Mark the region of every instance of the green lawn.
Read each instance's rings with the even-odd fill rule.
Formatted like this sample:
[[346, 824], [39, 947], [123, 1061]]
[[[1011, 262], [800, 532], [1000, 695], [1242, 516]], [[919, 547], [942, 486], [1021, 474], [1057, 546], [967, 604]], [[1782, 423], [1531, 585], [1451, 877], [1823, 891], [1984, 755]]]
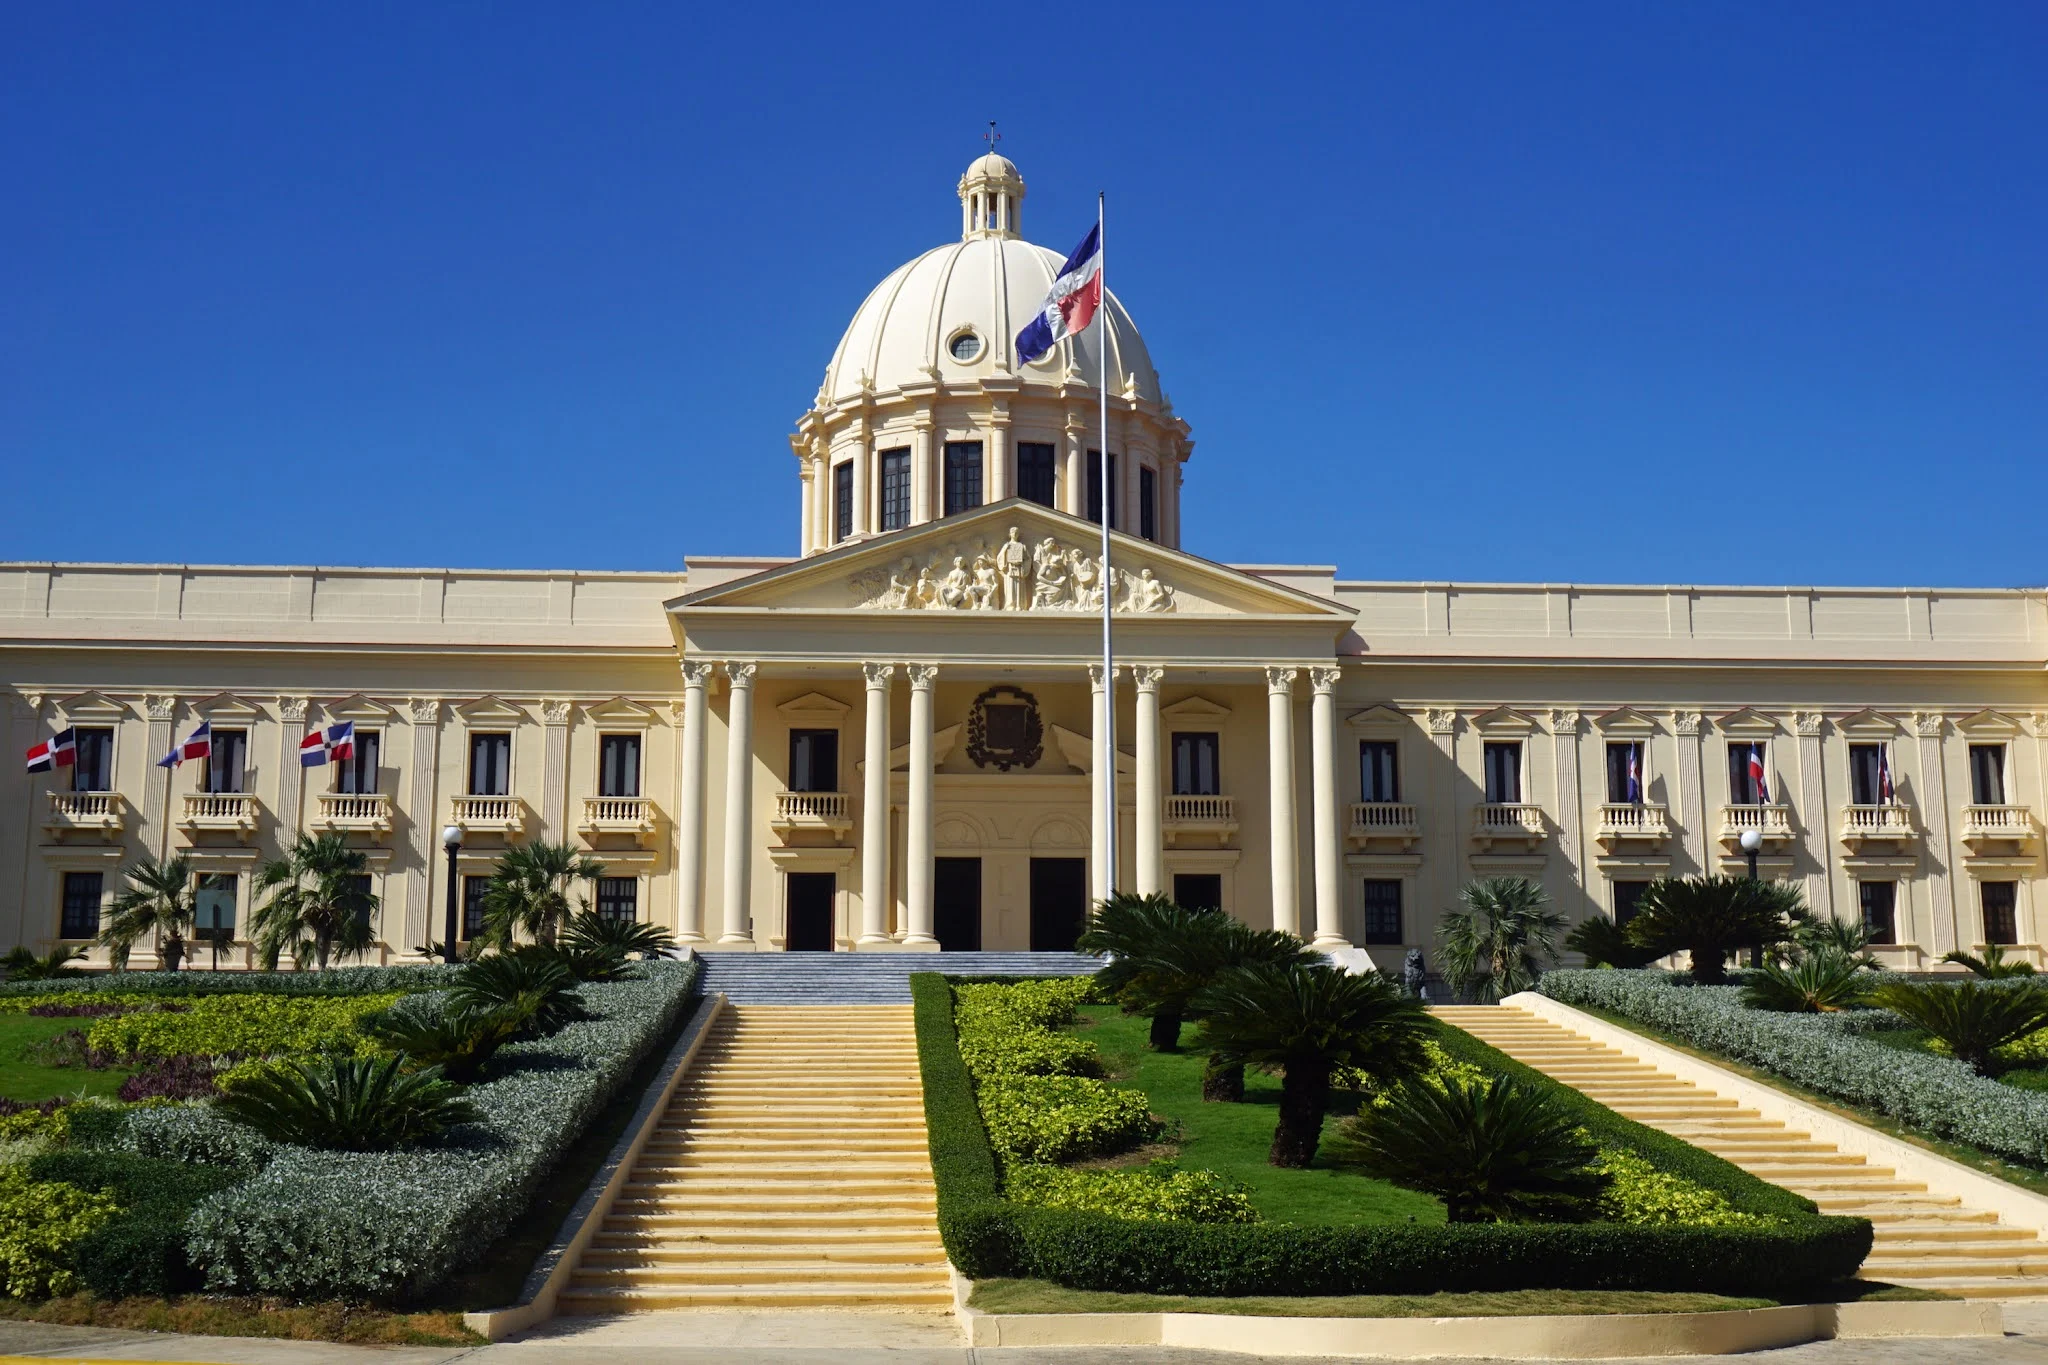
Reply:
[[11, 1012], [0, 1014], [0, 1096], [30, 1104], [58, 1097], [112, 1097], [136, 1067], [124, 1066], [98, 1071], [77, 1067], [50, 1067], [25, 1060], [22, 1055], [25, 1047], [69, 1030], [87, 1028], [94, 1021], [88, 1018], [46, 1018]]
[[[1145, 1090], [1154, 1112], [1179, 1122], [1179, 1161], [1184, 1167], [1209, 1169], [1250, 1186], [1252, 1202], [1267, 1220], [1304, 1224], [1348, 1224], [1393, 1222], [1444, 1223], [1444, 1206], [1433, 1197], [1322, 1164], [1300, 1171], [1267, 1165], [1266, 1157], [1277, 1120], [1280, 1079], [1253, 1071], [1247, 1075], [1246, 1102], [1237, 1104], [1204, 1102], [1199, 1091], [1204, 1058], [1199, 1052], [1157, 1053], [1146, 1048], [1149, 1019], [1123, 1016], [1114, 1006], [1083, 1007], [1079, 1028], [1098, 1047], [1113, 1082]], [[1343, 1114], [1333, 1107], [1325, 1135]], [[1183, 1031], [1184, 1044], [1195, 1035], [1191, 1026]], [[1333, 1098], [1346, 1109], [1349, 1096]]]

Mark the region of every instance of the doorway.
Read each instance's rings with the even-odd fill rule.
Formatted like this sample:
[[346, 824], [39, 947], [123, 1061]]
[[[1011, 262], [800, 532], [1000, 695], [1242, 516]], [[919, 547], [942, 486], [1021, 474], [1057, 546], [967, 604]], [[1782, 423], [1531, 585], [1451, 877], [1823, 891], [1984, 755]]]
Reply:
[[1071, 952], [1084, 926], [1087, 909], [1086, 860], [1081, 858], [1034, 858], [1030, 862], [1030, 949], [1036, 952]]
[[934, 890], [934, 931], [942, 951], [979, 951], [981, 947], [981, 862], [979, 857], [937, 857], [935, 861]]
[[834, 947], [833, 924], [836, 887], [836, 873], [786, 873], [786, 911], [784, 942], [785, 951], [832, 951]]

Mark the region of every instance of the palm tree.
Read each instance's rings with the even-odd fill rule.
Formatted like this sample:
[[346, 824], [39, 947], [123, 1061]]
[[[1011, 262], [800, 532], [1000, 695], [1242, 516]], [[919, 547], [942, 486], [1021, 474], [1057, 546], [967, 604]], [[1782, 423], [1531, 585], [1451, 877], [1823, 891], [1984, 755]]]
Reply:
[[1808, 953], [1789, 965], [1770, 962], [1743, 983], [1743, 1003], [1750, 1008], [1785, 1012], [1829, 1013], [1863, 1004], [1869, 992], [1862, 970], [1863, 963], [1841, 952], [1831, 950]]
[[192, 927], [195, 914], [194, 876], [190, 860], [182, 854], [161, 862], [146, 856], [123, 871], [125, 887], [111, 902], [110, 917], [96, 941], [109, 948], [116, 969], [124, 969], [135, 941], [153, 935], [159, 938], [161, 956], [167, 970], [177, 971], [185, 952], [184, 933]]
[[1184, 943], [1229, 921], [1220, 909], [1190, 909], [1157, 892], [1141, 896], [1119, 891], [1100, 902], [1086, 929], [1075, 942], [1077, 952], [1110, 959], [1097, 976], [1098, 988], [1130, 1012], [1150, 1016], [1149, 1045], [1156, 1051], [1176, 1051], [1188, 999], [1206, 982], [1206, 975], [1191, 980], [1173, 966], [1157, 961], [1162, 945]]
[[1595, 913], [1575, 926], [1564, 940], [1564, 948], [1580, 953], [1587, 968], [1639, 968], [1654, 960], [1654, 956], [1630, 941], [1624, 928], [1605, 916]]
[[1199, 1041], [1224, 1064], [1254, 1066], [1282, 1074], [1282, 1094], [1269, 1163], [1284, 1167], [1307, 1167], [1314, 1161], [1329, 1095], [1332, 1070], [1340, 1066], [1359, 1068], [1379, 1083], [1392, 1083], [1419, 1074], [1428, 1063], [1423, 1044], [1430, 1027], [1424, 1006], [1378, 973], [1354, 976], [1327, 966], [1257, 964], [1224, 970], [1192, 1003], [1203, 1024]]
[[484, 896], [486, 920], [483, 938], [502, 950], [509, 947], [516, 932], [524, 932], [537, 942], [552, 947], [560, 927], [573, 913], [569, 897], [577, 882], [591, 883], [604, 874], [604, 865], [567, 844], [556, 844], [538, 841], [512, 848], [499, 858]]
[[1952, 984], [1891, 982], [1872, 991], [1871, 1001], [1930, 1033], [1980, 1075], [1992, 1076], [2001, 1068], [1995, 1050], [2048, 1026], [2048, 985], [2028, 980], [2012, 986], [1988, 986], [1972, 979]]
[[263, 968], [276, 971], [281, 952], [289, 950], [298, 963], [310, 955], [319, 969], [326, 970], [332, 956], [353, 957], [365, 952], [374, 940], [369, 921], [380, 900], [365, 889], [368, 863], [364, 852], [350, 848], [343, 834], [331, 833], [318, 837], [301, 833], [284, 857], [264, 864], [257, 878], [255, 891], [272, 893], [252, 916], [251, 931]]
[[1954, 950], [1944, 954], [1940, 961], [1959, 964], [1967, 968], [1977, 977], [1988, 979], [2002, 979], [2019, 976], [2033, 976], [2036, 968], [2022, 960], [2007, 960], [2003, 946], [1994, 944], [1987, 946], [1981, 958], [1960, 950]]
[[1461, 890], [1460, 897], [1467, 909], [1444, 916], [1439, 929], [1439, 951], [1445, 977], [1460, 994], [1474, 991], [1482, 1003], [1497, 1003], [1501, 998], [1533, 987], [1545, 965], [1556, 958], [1556, 935], [1566, 924], [1564, 917], [1550, 910], [1546, 892], [1535, 882], [1519, 876], [1476, 879]]
[[1659, 957], [1682, 949], [1690, 953], [1693, 977], [1700, 984], [1723, 984], [1727, 958], [1743, 946], [1770, 947], [1792, 941], [1796, 927], [1805, 920], [1802, 892], [1792, 883], [1717, 876], [1659, 879], [1648, 884], [1637, 901], [1637, 913], [1628, 926], [1629, 939]]

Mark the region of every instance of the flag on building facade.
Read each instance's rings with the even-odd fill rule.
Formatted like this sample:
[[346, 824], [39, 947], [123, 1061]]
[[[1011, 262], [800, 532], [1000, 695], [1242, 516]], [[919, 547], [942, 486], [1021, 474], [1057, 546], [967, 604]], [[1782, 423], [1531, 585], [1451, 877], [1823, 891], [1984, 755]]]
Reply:
[[1880, 805], [1892, 805], [1895, 800], [1895, 791], [1892, 774], [1889, 763], [1889, 744], [1879, 745], [1878, 763], [1877, 800]]
[[66, 728], [47, 740], [30, 748], [26, 754], [26, 771], [30, 773], [50, 771], [57, 767], [74, 766], [76, 759], [76, 743], [75, 728]]
[[1755, 742], [1751, 742], [1748, 763], [1750, 777], [1755, 790], [1757, 804], [1762, 805], [1772, 804], [1765, 769], [1763, 744]]
[[1626, 761], [1626, 801], [1632, 804], [1642, 804], [1641, 776], [1640, 767], [1641, 744], [1633, 743], [1628, 746]]
[[201, 722], [183, 743], [175, 746], [169, 754], [158, 760], [157, 766], [174, 767], [189, 759], [207, 758], [211, 752], [210, 722]]
[[302, 741], [299, 754], [302, 767], [320, 766], [332, 762], [353, 759], [353, 722], [343, 722], [338, 724], [315, 730], [307, 734]]
[[1033, 362], [1051, 351], [1058, 342], [1081, 332], [1093, 319], [1101, 303], [1103, 260], [1099, 222], [1063, 264], [1036, 316], [1018, 333], [1015, 342], [1020, 362]]

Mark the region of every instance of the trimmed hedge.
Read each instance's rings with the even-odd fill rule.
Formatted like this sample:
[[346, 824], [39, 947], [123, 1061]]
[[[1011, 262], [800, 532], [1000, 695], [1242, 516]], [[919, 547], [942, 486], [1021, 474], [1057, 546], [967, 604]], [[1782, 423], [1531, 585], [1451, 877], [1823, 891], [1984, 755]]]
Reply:
[[[1603, 1224], [1317, 1227], [1263, 1223], [1247, 1225], [1126, 1221], [1097, 1214], [1021, 1206], [999, 1197], [995, 1158], [983, 1131], [955, 1034], [951, 988], [937, 973], [910, 977], [941, 1235], [952, 1263], [969, 1278], [1026, 1277], [1097, 1290], [1222, 1296], [1411, 1293], [1524, 1289], [1633, 1289], [1778, 1296], [1851, 1278], [1868, 1253], [1873, 1233], [1866, 1220], [1822, 1217], [1778, 1201], [1788, 1216], [1765, 1227], [1685, 1227]], [[1703, 1167], [1719, 1184], [1740, 1184]], [[1750, 1202], [1768, 1197], [1745, 1188]]]
[[185, 1248], [185, 1220], [201, 1200], [236, 1183], [241, 1176], [229, 1170], [107, 1151], [57, 1150], [34, 1157], [27, 1167], [32, 1179], [59, 1182], [113, 1197], [120, 1210], [72, 1246], [71, 1259], [76, 1274], [92, 1292], [106, 1298], [171, 1295], [201, 1288], [202, 1276], [189, 1262]]
[[204, 970], [107, 972], [72, 978], [0, 983], [0, 1011], [21, 1011], [36, 1003], [54, 1003], [66, 997], [91, 997], [100, 993], [158, 997], [252, 994], [298, 996], [351, 995], [384, 992], [413, 992], [445, 988], [461, 969], [438, 963], [387, 967], [337, 967], [323, 972], [209, 971]]
[[1822, 1016], [1755, 1010], [1743, 1005], [1739, 986], [1695, 986], [1662, 971], [1572, 970], [1546, 973], [1537, 989], [1565, 1004], [1603, 1009], [1674, 1036], [1689, 1044], [1769, 1071], [1808, 1089], [1882, 1113], [1936, 1137], [1952, 1139], [2037, 1166], [2048, 1164], [2048, 1095], [2016, 1089], [1976, 1075], [1968, 1065], [1957, 1060], [1891, 1048], [1857, 1036], [1861, 1032], [1905, 1026], [1898, 1017], [1885, 1010], [1857, 1010]]

